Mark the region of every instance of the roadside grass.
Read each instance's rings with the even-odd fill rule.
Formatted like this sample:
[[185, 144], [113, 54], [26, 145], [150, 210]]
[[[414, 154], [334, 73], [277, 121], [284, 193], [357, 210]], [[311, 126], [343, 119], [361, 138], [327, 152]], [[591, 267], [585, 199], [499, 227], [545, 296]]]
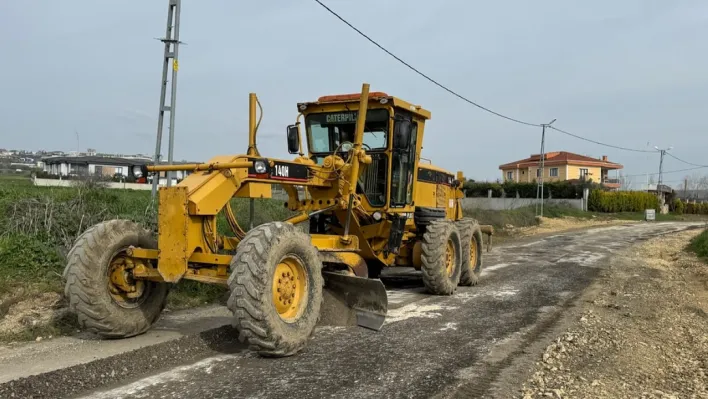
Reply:
[[688, 249], [705, 262], [708, 263], [708, 228], [701, 233], [692, 239], [689, 244]]
[[0, 173], [0, 185], [30, 186], [32, 185], [32, 181], [29, 174], [10, 173]]

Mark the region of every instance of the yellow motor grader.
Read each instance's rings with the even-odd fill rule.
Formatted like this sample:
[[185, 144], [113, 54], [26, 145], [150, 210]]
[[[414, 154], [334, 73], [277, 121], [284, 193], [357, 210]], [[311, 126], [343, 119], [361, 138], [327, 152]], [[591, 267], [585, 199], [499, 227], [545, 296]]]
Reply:
[[[317, 101], [298, 104], [298, 122], [286, 128], [288, 152], [299, 155], [292, 161], [263, 157], [257, 149], [256, 94], [250, 94], [248, 154], [216, 156], [204, 164], [135, 166], [134, 175], [182, 170], [193, 172], [176, 186], [159, 189], [158, 236], [128, 220], [110, 220], [88, 228], [77, 240], [67, 257], [65, 294], [82, 327], [106, 337], [129, 337], [145, 332], [156, 321], [164, 307], [170, 285], [184, 279], [227, 286], [230, 291], [228, 304], [239, 339], [264, 356], [289, 356], [303, 349], [321, 315], [376, 330], [382, 327], [388, 307], [386, 291], [378, 276], [388, 266], [406, 266], [421, 270], [423, 283], [431, 294], [452, 295], [458, 286], [476, 284], [482, 264], [482, 233], [492, 235], [491, 227], [463, 218], [460, 200], [462, 173], [453, 174], [420, 161], [425, 122], [431, 117], [428, 110], [381, 92], [369, 92], [369, 85], [364, 83], [361, 93], [320, 97]], [[289, 196], [285, 206], [295, 214], [286, 220], [266, 223], [244, 232], [231, 209], [231, 198], [271, 198], [273, 184], [281, 185]], [[217, 217], [224, 217], [234, 234], [225, 237], [217, 232]], [[295, 224], [309, 222], [309, 235]], [[308, 152], [304, 153], [301, 139], [303, 127]]]

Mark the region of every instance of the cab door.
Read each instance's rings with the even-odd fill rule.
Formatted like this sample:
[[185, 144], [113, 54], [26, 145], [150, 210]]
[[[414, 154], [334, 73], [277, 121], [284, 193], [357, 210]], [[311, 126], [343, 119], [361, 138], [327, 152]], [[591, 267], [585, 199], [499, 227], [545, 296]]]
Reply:
[[415, 183], [414, 179], [416, 147], [417, 141], [417, 123], [412, 120], [409, 115], [397, 113], [395, 118], [391, 161], [390, 202], [390, 208], [399, 208], [404, 207], [413, 203], [413, 187]]

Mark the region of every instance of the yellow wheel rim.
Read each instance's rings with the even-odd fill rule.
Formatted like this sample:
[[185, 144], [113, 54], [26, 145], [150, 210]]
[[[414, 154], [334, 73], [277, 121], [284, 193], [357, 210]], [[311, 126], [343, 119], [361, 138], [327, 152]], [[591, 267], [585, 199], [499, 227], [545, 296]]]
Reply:
[[273, 303], [281, 319], [287, 322], [292, 322], [300, 315], [302, 307], [306, 302], [307, 282], [305, 269], [300, 260], [292, 256], [286, 256], [276, 266], [273, 278], [272, 289]]
[[452, 240], [449, 240], [447, 244], [446, 253], [446, 268], [448, 276], [452, 276], [453, 272], [454, 272], [455, 258], [454, 244], [453, 244]]
[[476, 266], [478, 259], [478, 251], [477, 240], [475, 236], [472, 236], [470, 246], [470, 266], [473, 270], [477, 267]]
[[146, 290], [146, 286], [144, 280], [135, 280], [132, 276], [132, 270], [133, 265], [131, 261], [127, 256], [124, 250], [121, 250], [112, 258], [108, 268], [108, 289], [112, 298], [119, 306], [127, 308], [133, 308], [140, 305]]

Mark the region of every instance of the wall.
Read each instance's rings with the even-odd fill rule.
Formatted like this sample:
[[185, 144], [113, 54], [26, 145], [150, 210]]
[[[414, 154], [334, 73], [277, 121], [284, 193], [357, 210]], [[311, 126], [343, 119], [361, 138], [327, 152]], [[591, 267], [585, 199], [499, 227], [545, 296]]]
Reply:
[[[51, 186], [58, 187], [72, 187], [72, 180], [44, 179], [36, 178], [38, 179], [34, 179], [34, 185], [47, 187]], [[109, 188], [123, 189], [144, 190], [151, 190], [152, 184], [123, 183], [115, 182], [109, 182], [105, 184]]]
[[[475, 198], [470, 197], [461, 199], [463, 208], [471, 208], [495, 210], [502, 210], [515, 209], [528, 206], [534, 206], [536, 203], [536, 199], [532, 198]], [[543, 205], [563, 205], [582, 210], [584, 208], [583, 199], [546, 199]]]
[[[589, 177], [593, 182], [600, 182], [601, 178], [601, 168], [599, 167], [563, 165], [553, 165], [551, 166], [544, 166], [544, 182], [550, 182], [570, 180], [575, 179], [579, 179], [580, 175], [580, 168], [588, 168]], [[503, 181], [508, 181], [507, 176], [507, 171], [513, 171], [513, 181], [524, 182], [532, 182], [536, 179], [538, 167], [529, 167], [522, 169], [508, 169], [502, 171]], [[553, 168], [558, 168], [558, 177], [550, 177], [550, 170]], [[520, 173], [525, 170], [525, 173]]]
[[[512, 181], [516, 182], [519, 177], [520, 171], [517, 171], [517, 169], [505, 169], [507, 170], [502, 170], [502, 181]], [[512, 172], [512, 179], [508, 179], [507, 176], [507, 172]]]
[[580, 176], [580, 168], [584, 168], [588, 169], [588, 174], [589, 172], [588, 178], [592, 181], [596, 182], [600, 182], [601, 178], [601, 167], [581, 166], [568, 165], [568, 179], [578, 179]]

